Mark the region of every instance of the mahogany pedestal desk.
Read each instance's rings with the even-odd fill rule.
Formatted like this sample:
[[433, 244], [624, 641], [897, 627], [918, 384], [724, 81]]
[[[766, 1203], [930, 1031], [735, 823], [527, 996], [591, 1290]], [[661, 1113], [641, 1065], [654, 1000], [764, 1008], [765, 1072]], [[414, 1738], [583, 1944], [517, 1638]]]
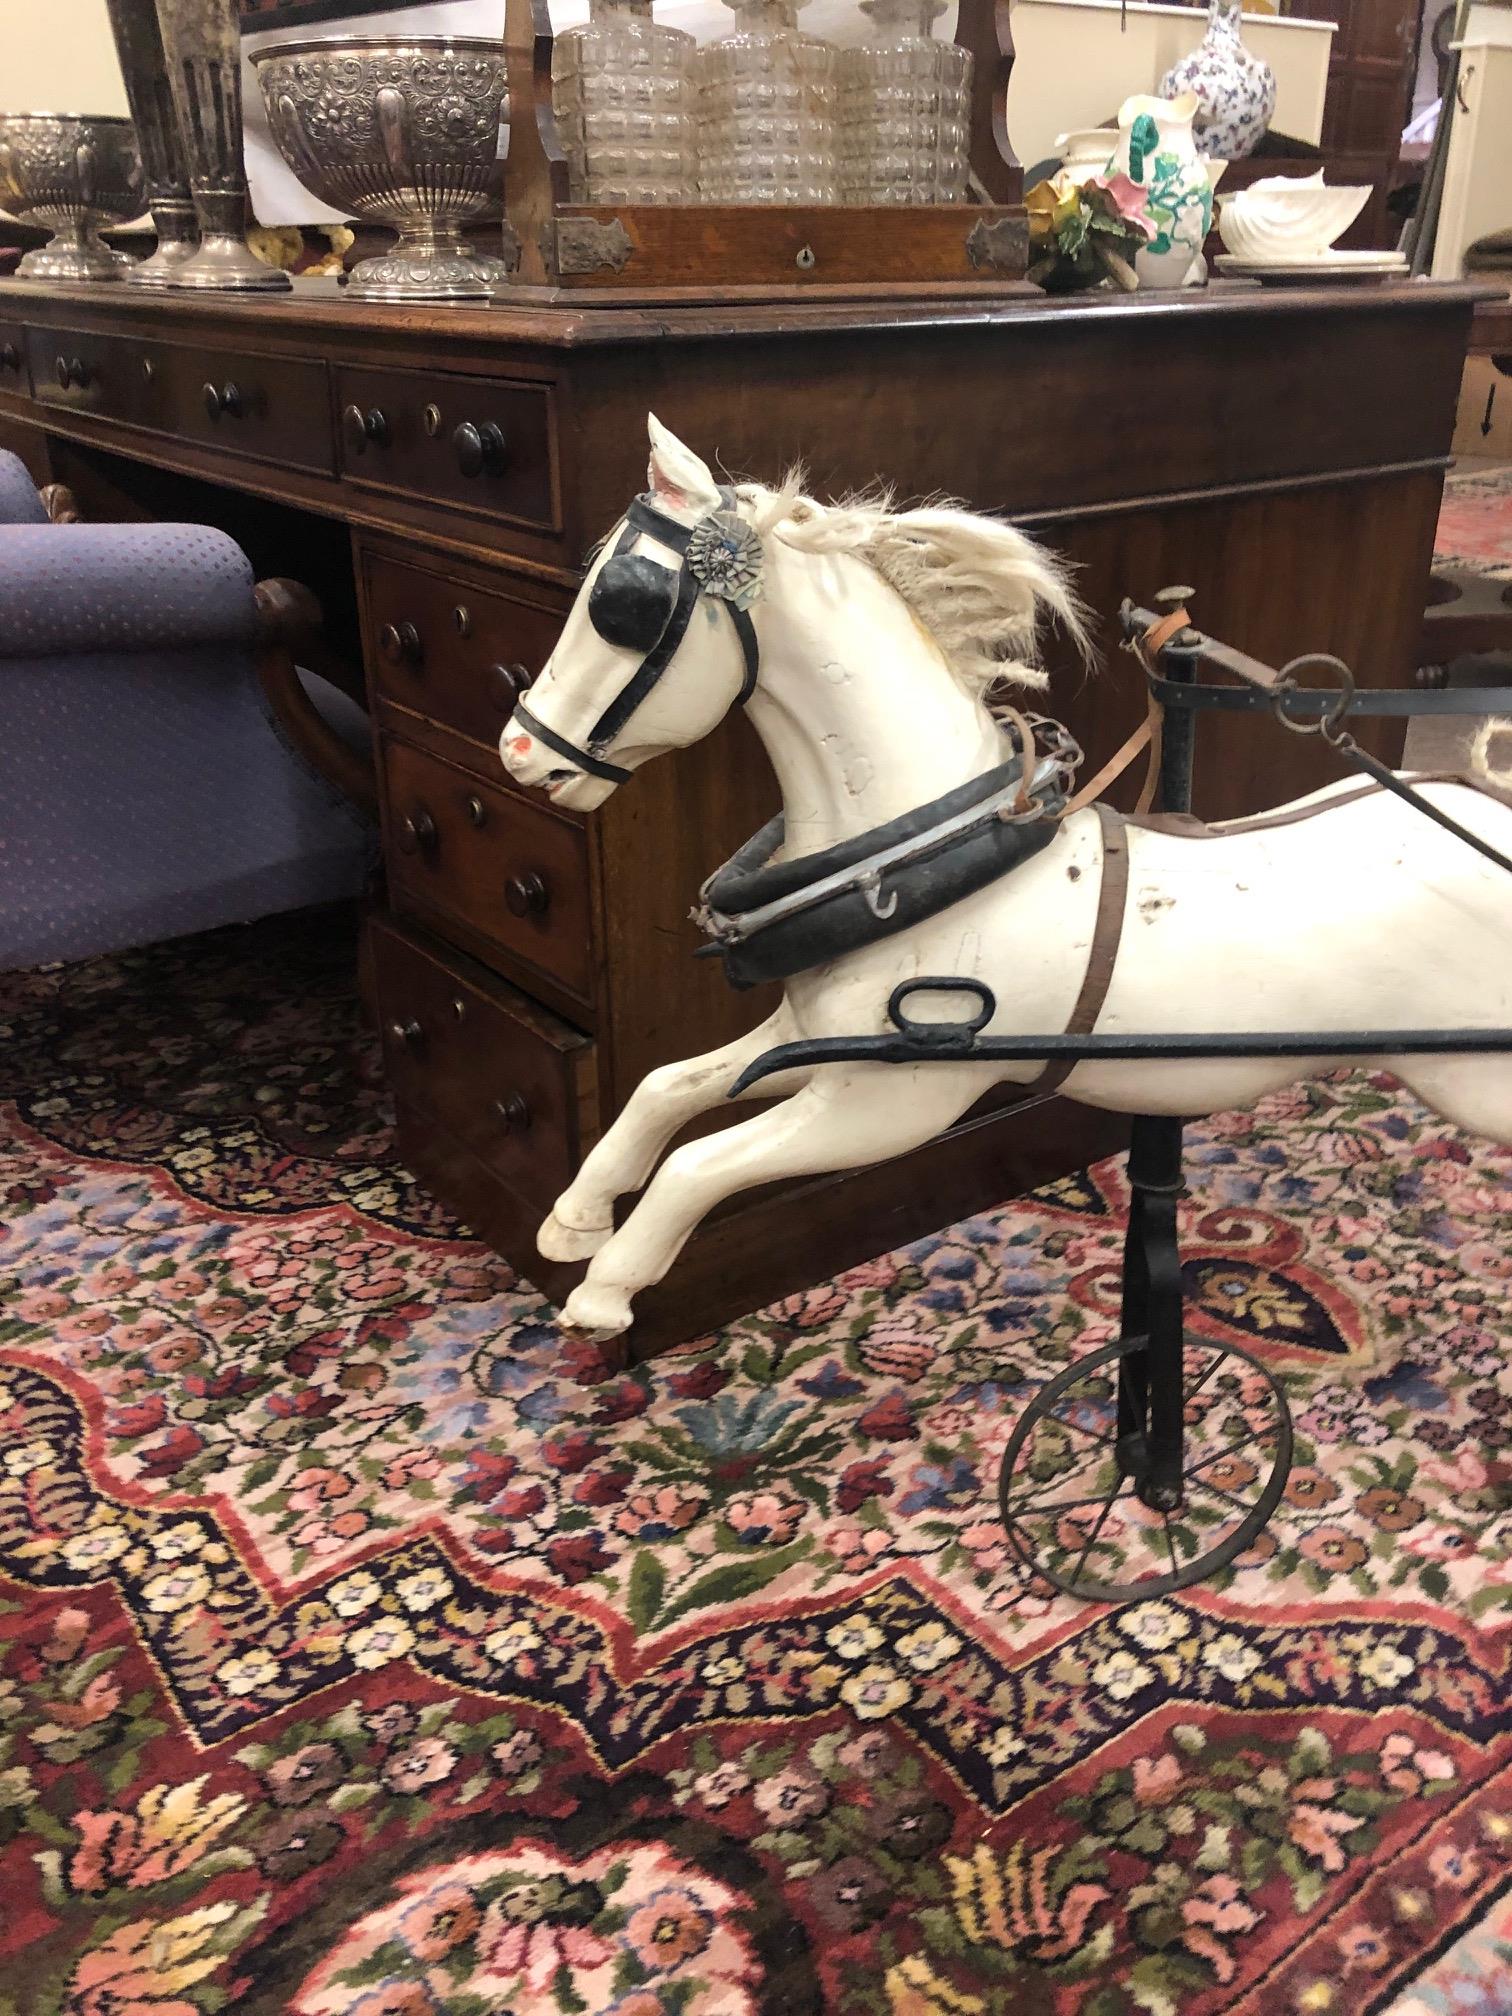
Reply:
[[[887, 478], [903, 497], [942, 492], [1018, 520], [1079, 562], [1081, 591], [1100, 619], [1104, 669], [1087, 680], [1065, 658], [1048, 701], [1099, 764], [1139, 717], [1144, 684], [1113, 647], [1118, 600], [1187, 582], [1203, 627], [1271, 663], [1307, 649], [1338, 653], [1372, 684], [1411, 678], [1475, 289], [1451, 284], [1265, 292], [1221, 285], [1183, 295], [1050, 302], [1042, 297], [724, 306], [411, 308], [348, 304], [330, 282], [272, 299], [141, 297], [122, 288], [52, 288], [0, 283], [0, 439], [77, 493], [85, 517], [188, 517], [219, 523], [243, 540], [258, 569], [306, 579], [366, 669], [381, 783], [387, 897], [370, 930], [386, 1054], [406, 1159], [471, 1226], [552, 1296], [572, 1277], [536, 1258], [532, 1233], [581, 1156], [649, 1067], [726, 1041], [770, 1010], [765, 994], [732, 994], [714, 961], [695, 962], [689, 908], [701, 879], [771, 814], [775, 786], [747, 723], [731, 719], [707, 744], [656, 762], [585, 820], [511, 786], [494, 747], [517, 695], [549, 653], [585, 551], [644, 484], [648, 407], [722, 469], [772, 480], [801, 456], [821, 497]], [[1122, 1126], [1054, 1098], [979, 1110], [930, 1147], [879, 1169], [779, 1186], [736, 1201], [690, 1245], [668, 1283], [646, 1295], [630, 1349], [645, 1354], [1081, 1164], [1120, 1141]], [[1248, 812], [1314, 788], [1333, 774], [1317, 743], [1219, 715], [1202, 729], [1196, 805], [1212, 819]], [[1374, 724], [1373, 746], [1394, 756], [1391, 724]]]

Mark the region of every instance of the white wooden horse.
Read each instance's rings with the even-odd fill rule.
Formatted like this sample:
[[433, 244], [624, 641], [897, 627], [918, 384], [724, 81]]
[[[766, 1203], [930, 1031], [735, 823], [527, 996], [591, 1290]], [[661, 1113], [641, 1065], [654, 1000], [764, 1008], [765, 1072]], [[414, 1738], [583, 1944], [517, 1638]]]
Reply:
[[[1076, 625], [1075, 607], [1056, 563], [1008, 525], [957, 511], [820, 505], [788, 488], [723, 491], [701, 459], [651, 418], [650, 493], [638, 513], [671, 543], [624, 520], [594, 561], [549, 662], [500, 740], [506, 769], [562, 806], [588, 811], [654, 755], [704, 738], [756, 676], [748, 707], [782, 787], [786, 862], [863, 835], [999, 766], [1012, 747], [983, 697], [997, 678], [1044, 684], [1027, 663], [1042, 609]], [[606, 1334], [628, 1327], [637, 1290], [664, 1277], [692, 1230], [718, 1202], [746, 1187], [899, 1156], [941, 1132], [997, 1082], [1035, 1079], [1035, 1062], [833, 1063], [765, 1079], [751, 1095], [781, 1102], [663, 1156], [670, 1138], [695, 1116], [721, 1105], [740, 1070], [780, 1042], [882, 1032], [892, 988], [915, 975], [971, 976], [988, 984], [999, 1004], [988, 1034], [1056, 1033], [1066, 1028], [1087, 972], [1102, 879], [1102, 822], [1091, 807], [1063, 819], [1049, 845], [1005, 876], [904, 931], [791, 976], [777, 1012], [725, 1048], [650, 1072], [584, 1163], [538, 1234], [546, 1257], [592, 1261], [562, 1313], [566, 1324]], [[1512, 1024], [1512, 886], [1503, 872], [1389, 794], [1376, 790], [1299, 822], [1201, 839], [1131, 825], [1123, 931], [1096, 1028], [1125, 1033], [1496, 1026]], [[1069, 1095], [1102, 1109], [1188, 1116], [1244, 1105], [1328, 1059], [1081, 1063], [1064, 1082]], [[1492, 1056], [1377, 1058], [1448, 1119], [1512, 1142], [1512, 1058]], [[658, 619], [619, 604], [689, 588], [684, 547], [724, 508], [750, 527], [734, 580], [697, 595], [657, 654], [646, 649]], [[1438, 783], [1425, 794], [1505, 852], [1512, 847], [1512, 808], [1466, 785]], [[955, 1020], [974, 1004], [957, 996], [913, 996], [911, 1015]], [[614, 1200], [649, 1185], [619, 1231], [612, 1226]], [[761, 579], [743, 624], [731, 620], [756, 565]], [[598, 577], [615, 562], [614, 589], [589, 610]]]

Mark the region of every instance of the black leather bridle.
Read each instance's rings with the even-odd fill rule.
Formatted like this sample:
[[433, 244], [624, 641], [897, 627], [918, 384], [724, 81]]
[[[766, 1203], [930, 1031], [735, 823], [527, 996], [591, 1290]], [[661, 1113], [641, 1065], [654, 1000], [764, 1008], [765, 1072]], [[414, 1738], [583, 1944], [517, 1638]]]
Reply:
[[[648, 493], [630, 505], [611, 557], [601, 567], [589, 595], [588, 614], [595, 630], [607, 643], [643, 652], [639, 666], [602, 712], [581, 748], [539, 721], [523, 703], [516, 706], [515, 717], [532, 736], [588, 774], [620, 783], [633, 773], [606, 756], [636, 710], [652, 692], [681, 646], [699, 598], [708, 593], [725, 602], [744, 657], [744, 677], [737, 704], [745, 705], [754, 689], [759, 671], [759, 649], [754, 627], [746, 610], [695, 571], [688, 547], [721, 523], [734, 522], [736, 503], [733, 491], [721, 489], [721, 508], [690, 528], [660, 510]], [[673, 570], [628, 549], [644, 534], [682, 556], [681, 569]]]

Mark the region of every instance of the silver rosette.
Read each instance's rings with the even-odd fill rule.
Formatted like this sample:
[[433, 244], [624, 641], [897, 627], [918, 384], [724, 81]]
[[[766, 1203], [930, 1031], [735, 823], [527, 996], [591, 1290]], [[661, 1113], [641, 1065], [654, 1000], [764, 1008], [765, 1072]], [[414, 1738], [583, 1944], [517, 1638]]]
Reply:
[[685, 554], [689, 568], [702, 591], [725, 600], [737, 609], [744, 610], [761, 595], [763, 554], [760, 537], [752, 526], [734, 512], [717, 511], [702, 519], [693, 531]]

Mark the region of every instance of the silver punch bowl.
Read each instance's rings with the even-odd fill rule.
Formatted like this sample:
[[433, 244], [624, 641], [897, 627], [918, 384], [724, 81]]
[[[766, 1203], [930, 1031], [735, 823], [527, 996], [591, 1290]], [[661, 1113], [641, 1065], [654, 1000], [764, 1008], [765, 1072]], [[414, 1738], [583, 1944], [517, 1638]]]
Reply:
[[395, 39], [345, 37], [281, 41], [252, 54], [273, 137], [290, 169], [319, 199], [348, 214], [385, 223], [398, 230], [399, 242], [391, 253], [362, 260], [352, 270], [348, 292], [357, 299], [463, 301], [485, 297], [507, 274], [502, 260], [470, 251], [457, 228], [465, 220], [499, 212], [501, 197], [500, 129], [505, 114], [506, 72], [501, 41], [424, 35]]
[[26, 255], [17, 270], [24, 278], [63, 281], [118, 281], [129, 263], [109, 249], [98, 236], [101, 225], [129, 222], [146, 209], [141, 162], [133, 123], [125, 117], [29, 113], [0, 115], [0, 206], [27, 222], [52, 227], [54, 240]]

